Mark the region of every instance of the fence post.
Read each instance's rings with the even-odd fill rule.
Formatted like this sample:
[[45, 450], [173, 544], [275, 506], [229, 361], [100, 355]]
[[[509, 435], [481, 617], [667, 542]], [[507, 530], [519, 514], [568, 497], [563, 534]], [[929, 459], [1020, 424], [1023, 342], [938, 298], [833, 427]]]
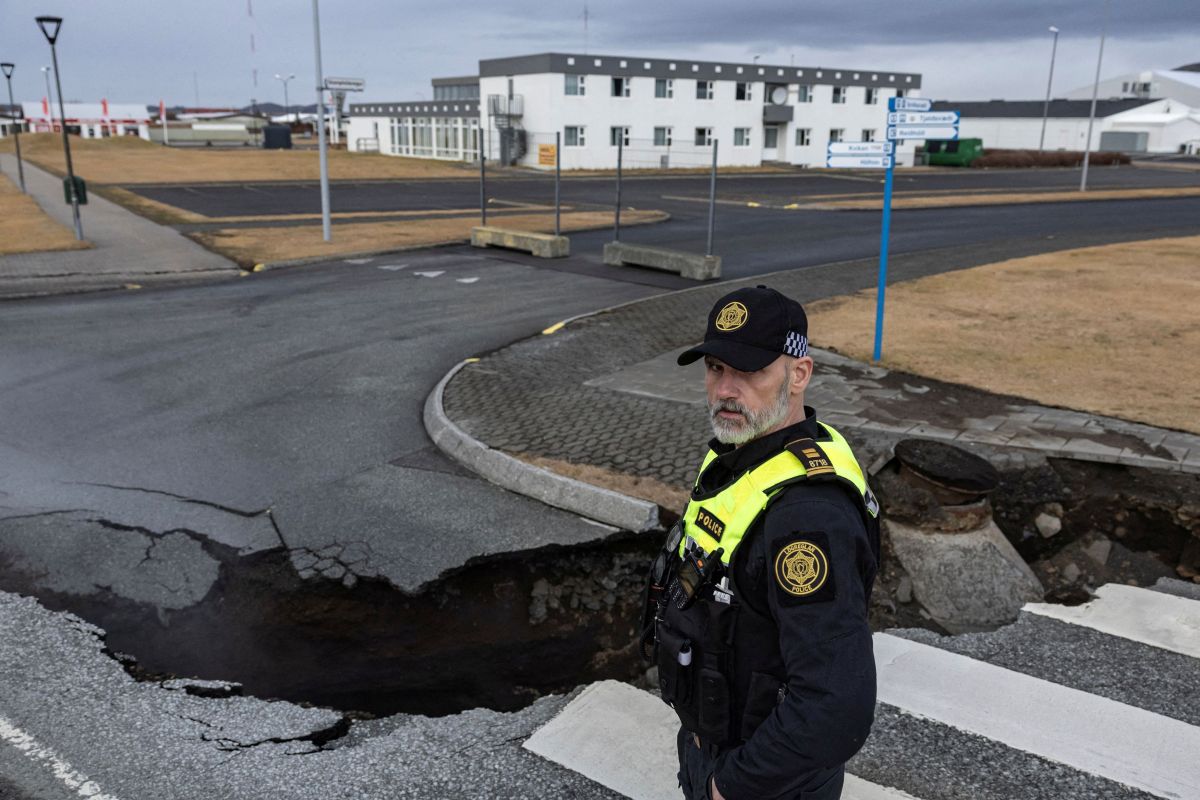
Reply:
[[490, 138], [490, 129], [485, 129], [485, 134], [482, 140], [479, 154], [480, 162], [480, 196], [481, 226], [487, 227], [486, 188], [486, 171], [485, 166], [488, 141]]
[[624, 137], [623, 132], [618, 139], [618, 152], [616, 178], [616, 201], [614, 223], [614, 241], [619, 241], [620, 231], [620, 222], [622, 179], [623, 149], [623, 141]]
[[555, 148], [555, 223], [554, 230], [555, 236], [561, 235], [560, 224], [560, 191], [561, 169], [561, 131], [556, 131]]
[[719, 140], [713, 139], [713, 156], [710, 177], [710, 193], [709, 200], [706, 256], [713, 256], [713, 242], [715, 218], [716, 184]]

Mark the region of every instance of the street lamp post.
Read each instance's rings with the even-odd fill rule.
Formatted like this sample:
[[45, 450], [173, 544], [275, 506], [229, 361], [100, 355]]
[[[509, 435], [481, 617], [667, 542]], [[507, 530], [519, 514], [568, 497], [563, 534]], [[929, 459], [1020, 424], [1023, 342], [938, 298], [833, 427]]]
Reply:
[[1059, 29], [1055, 26], [1050, 26], [1048, 30], [1053, 34], [1053, 38], [1052, 53], [1044, 107], [1043, 120], [1041, 131], [1041, 136], [1039, 142], [1039, 152], [1044, 151], [1044, 140], [1047, 123], [1048, 112], [1048, 108], [1051, 96], [1051, 90]]
[[10, 112], [10, 120], [14, 120], [14, 127], [13, 132], [15, 144], [15, 151], [17, 162], [20, 188], [22, 193], [26, 192], [19, 136], [22, 117], [11, 117], [12, 110], [15, 106], [11, 83], [11, 77], [15, 67], [13, 63], [6, 63], [0, 65], [7, 82]]
[[288, 119], [289, 125], [291, 124], [290, 113], [290, 103], [288, 97], [288, 82], [296, 77], [295, 74], [290, 74], [285, 77], [279, 74], [275, 74], [275, 79], [282, 81], [285, 100], [285, 119]]
[[327, 242], [331, 241], [330, 198], [329, 193], [328, 160], [325, 130], [325, 104], [324, 95], [325, 89], [321, 58], [320, 30], [318, 0], [312, 0], [314, 37], [317, 107], [317, 121], [320, 173], [320, 189], [322, 208], [322, 226], [323, 240]]
[[1098, 93], [1098, 85], [1100, 76], [1105, 40], [1111, 5], [1111, 0], [1106, 0], [1102, 29], [1090, 109], [1085, 152], [1082, 168], [1080, 191], [1083, 192], [1087, 190], [1087, 182], [1090, 157], [1091, 143]]
[[51, 47], [54, 72], [60, 110], [60, 117], [69, 185], [69, 191], [73, 212], [75, 232], [77, 240], [83, 241], [83, 235], [79, 207], [79, 200], [69, 145], [59, 69], [57, 62], [56, 49], [56, 42], [63, 21], [61, 17], [47, 16], [40, 16], [35, 19]]

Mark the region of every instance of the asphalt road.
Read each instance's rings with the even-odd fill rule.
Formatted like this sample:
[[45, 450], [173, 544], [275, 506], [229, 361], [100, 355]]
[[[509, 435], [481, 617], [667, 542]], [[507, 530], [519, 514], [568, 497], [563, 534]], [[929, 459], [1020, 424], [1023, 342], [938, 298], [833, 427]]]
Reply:
[[[130, 190], [148, 198], [207, 216], [320, 213], [319, 185], [315, 183], [250, 183], [177, 186], [129, 186]], [[479, 188], [475, 179], [413, 181], [335, 182], [331, 190], [331, 205], [334, 212], [399, 211], [478, 208]], [[844, 173], [813, 171], [785, 175], [723, 176], [718, 179], [718, 198], [734, 201], [752, 200], [783, 205], [821, 195], [882, 192], [882, 174], [865, 172]], [[1080, 174], [1076, 169], [1030, 170], [974, 170], [897, 173], [894, 186], [898, 196], [907, 193], [958, 191], [1025, 191], [1078, 189]], [[708, 197], [709, 179], [703, 176], [632, 177], [623, 183], [623, 205], [645, 208], [664, 208], [664, 197]], [[1099, 167], [1089, 171], [1089, 185], [1094, 188], [1200, 187], [1200, 171]], [[502, 201], [553, 203], [553, 177], [505, 177], [494, 177], [488, 184], [488, 197]], [[615, 199], [614, 178], [567, 177], [562, 184], [563, 203], [611, 206]]]

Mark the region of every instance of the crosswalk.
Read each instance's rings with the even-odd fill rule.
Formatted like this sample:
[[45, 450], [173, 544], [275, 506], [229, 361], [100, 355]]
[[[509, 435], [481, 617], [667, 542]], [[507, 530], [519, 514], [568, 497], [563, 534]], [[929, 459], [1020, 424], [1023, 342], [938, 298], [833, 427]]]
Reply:
[[[905, 800], [1064, 798], [1145, 798], [1200, 799], [1200, 600], [1149, 589], [1109, 584], [1084, 606], [1027, 605], [1017, 623], [993, 632], [943, 638], [927, 631], [891, 631], [874, 635], [879, 691], [876, 725], [866, 746], [850, 764], [843, 796], [847, 800]], [[591, 685], [525, 742], [525, 748], [635, 800], [677, 800], [674, 714], [652, 694], [611, 681]]]

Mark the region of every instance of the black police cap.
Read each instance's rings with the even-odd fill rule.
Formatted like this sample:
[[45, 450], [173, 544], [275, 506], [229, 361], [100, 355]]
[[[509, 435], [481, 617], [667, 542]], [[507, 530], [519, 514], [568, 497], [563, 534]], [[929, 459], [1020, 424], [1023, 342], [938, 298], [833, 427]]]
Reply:
[[760, 286], [735, 290], [719, 299], [710, 312], [703, 343], [682, 353], [677, 360], [679, 365], [690, 364], [707, 354], [738, 370], [750, 372], [762, 369], [784, 354], [799, 357], [808, 354], [807, 317], [801, 304], [768, 287]]

